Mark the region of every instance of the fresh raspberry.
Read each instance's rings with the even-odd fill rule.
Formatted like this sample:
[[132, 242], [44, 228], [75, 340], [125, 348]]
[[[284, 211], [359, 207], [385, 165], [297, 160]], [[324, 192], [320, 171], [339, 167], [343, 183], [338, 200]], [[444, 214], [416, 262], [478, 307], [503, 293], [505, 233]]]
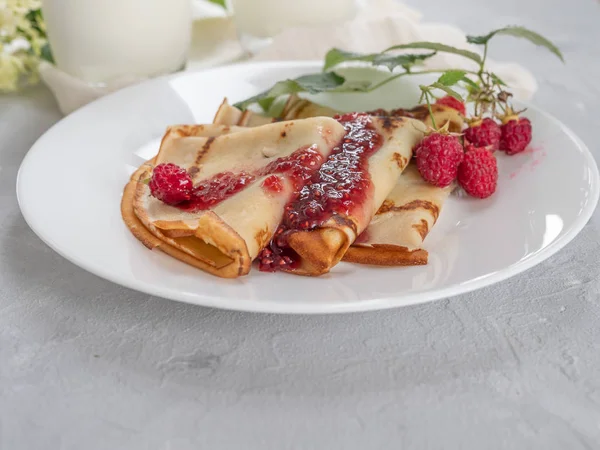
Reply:
[[461, 163], [458, 168], [458, 182], [469, 195], [483, 199], [492, 195], [496, 191], [498, 176], [498, 169], [496, 159], [492, 152], [485, 148], [477, 148], [469, 146]]
[[530, 120], [522, 117], [509, 120], [502, 125], [501, 130], [501, 137], [499, 145], [500, 149], [505, 151], [510, 156], [523, 151], [531, 141], [532, 137], [532, 126]]
[[466, 115], [466, 109], [464, 103], [457, 99], [451, 96], [446, 96], [441, 98], [436, 101], [436, 104], [439, 104], [450, 107], [458, 111], [461, 115]]
[[431, 184], [440, 187], [445, 187], [451, 184], [455, 179], [457, 175], [457, 168], [463, 158], [463, 148], [457, 137], [451, 135], [436, 133], [425, 137], [417, 147], [415, 151], [417, 167], [422, 177]]
[[175, 205], [190, 200], [193, 189], [193, 183], [188, 173], [180, 167], [171, 163], [166, 164], [159, 164], [154, 168], [152, 178], [150, 179], [149, 186], [152, 196], [170, 205]]
[[464, 135], [465, 139], [476, 147], [480, 148], [484, 147], [491, 151], [494, 151], [498, 149], [502, 133], [499, 125], [491, 118], [485, 118], [480, 122], [472, 126], [465, 130]]

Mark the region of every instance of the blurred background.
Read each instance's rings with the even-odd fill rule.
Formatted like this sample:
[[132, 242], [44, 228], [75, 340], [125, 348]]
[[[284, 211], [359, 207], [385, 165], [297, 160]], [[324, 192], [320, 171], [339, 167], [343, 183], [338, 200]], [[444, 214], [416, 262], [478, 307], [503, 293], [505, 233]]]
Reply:
[[[485, 2], [470, 0], [441, 1], [397, 0], [241, 0], [109, 0], [1, 0], [0, 5], [0, 93], [23, 92], [41, 81], [51, 90], [62, 113], [67, 114], [98, 97], [144, 79], [180, 70], [196, 70], [248, 60], [321, 59], [329, 48], [337, 46], [346, 50], [376, 52], [391, 45], [420, 40], [440, 41], [467, 48], [465, 34], [479, 34], [507, 25], [523, 25], [540, 33], [558, 45], [566, 56], [567, 65], [557, 64], [552, 55], [526, 42], [508, 38], [494, 40], [491, 50], [491, 68], [508, 82], [517, 98], [534, 101], [545, 110], [561, 112], [566, 121], [585, 137], [589, 130], [578, 130], [578, 118], [598, 114], [597, 102], [584, 102], [599, 95], [594, 86], [600, 70], [588, 43], [600, 41], [600, 2], [593, 0], [572, 0], [567, 10], [562, 0], [506, 0], [502, 2]], [[441, 67], [469, 64], [461, 59], [440, 56], [430, 62]], [[546, 95], [535, 96], [540, 88]]]
[[[571, 101], [560, 106], [554, 103], [558, 96], [545, 95], [538, 100], [543, 108], [553, 110], [560, 107], [570, 117], [591, 114], [584, 107], [583, 97], [599, 95], [591, 88], [598, 74], [597, 64], [590, 64], [592, 56], [581, 43], [598, 41], [599, 2], [595, 0], [573, 0], [578, 13], [565, 13], [565, 2], [558, 0], [507, 0], [500, 3], [469, 0], [455, 0], [451, 4], [441, 1], [393, 0], [225, 0], [105, 0], [1, 0], [0, 5], [0, 93], [21, 91], [42, 81], [51, 89], [64, 115], [104, 94], [147, 78], [181, 70], [195, 70], [253, 59], [321, 59], [328, 49], [335, 46], [351, 51], [376, 52], [389, 46], [419, 40], [430, 40], [473, 49], [466, 41], [465, 34], [479, 34], [508, 25], [523, 25], [549, 38], [566, 54], [567, 65], [558, 65], [550, 54], [525, 42], [508, 38], [495, 40], [491, 50], [490, 68], [508, 82], [516, 96], [530, 101], [540, 87], [569, 95]], [[469, 63], [460, 58], [439, 55], [430, 63], [440, 67], [460, 66]], [[535, 61], [535, 68], [526, 66], [528, 61]]]

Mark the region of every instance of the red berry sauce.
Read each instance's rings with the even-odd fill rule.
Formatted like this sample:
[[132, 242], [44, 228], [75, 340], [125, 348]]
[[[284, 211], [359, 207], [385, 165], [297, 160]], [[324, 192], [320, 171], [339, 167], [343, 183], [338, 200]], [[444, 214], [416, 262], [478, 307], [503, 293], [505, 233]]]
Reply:
[[315, 229], [334, 215], [350, 216], [354, 209], [364, 203], [372, 188], [368, 167], [368, 158], [382, 147], [383, 139], [373, 126], [369, 114], [352, 113], [334, 117], [345, 127], [346, 133], [342, 140], [333, 150], [329, 157], [312, 176], [308, 184], [304, 184], [295, 194], [290, 202], [286, 205], [282, 221], [269, 245], [259, 253], [259, 270], [269, 272], [284, 269], [293, 269], [299, 266], [299, 256], [288, 245], [288, 236], [294, 231]]
[[260, 186], [274, 195], [283, 191], [283, 184], [280, 178], [274, 174], [286, 175], [292, 182], [295, 192], [302, 188], [322, 163], [324, 158], [313, 146], [298, 149], [288, 156], [276, 159], [263, 168], [253, 173], [241, 172], [237, 173], [227, 172], [221, 172], [208, 179], [202, 181], [194, 186], [189, 200], [173, 205], [187, 212], [195, 212], [209, 209], [215, 206], [246, 188], [258, 178], [269, 175]]
[[276, 175], [270, 175], [262, 182], [261, 187], [268, 193], [280, 193], [283, 189], [283, 185], [280, 178]]
[[[279, 158], [262, 169], [258, 171], [258, 176], [262, 176], [274, 174], [282, 174], [289, 177], [294, 187], [294, 191], [298, 191], [308, 182], [315, 171], [320, 167], [323, 162], [324, 158], [318, 151], [315, 146], [306, 146], [299, 149], [290, 155], [286, 157]], [[266, 182], [271, 176], [264, 181]]]
[[222, 172], [206, 180], [201, 181], [199, 184], [195, 185], [190, 200], [176, 206], [186, 211], [199, 211], [208, 209], [218, 204], [244, 189], [255, 180], [255, 176], [244, 172], [234, 174], [231, 172]]

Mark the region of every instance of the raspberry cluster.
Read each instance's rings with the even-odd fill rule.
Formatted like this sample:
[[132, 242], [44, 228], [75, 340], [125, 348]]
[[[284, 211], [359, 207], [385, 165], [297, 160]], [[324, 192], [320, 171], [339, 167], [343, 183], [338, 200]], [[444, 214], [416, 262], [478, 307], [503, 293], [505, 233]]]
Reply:
[[[417, 147], [414, 153], [418, 170], [425, 181], [437, 187], [446, 187], [456, 181], [471, 196], [482, 199], [490, 196], [496, 191], [498, 176], [497, 160], [494, 154], [496, 150], [504, 151], [508, 155], [513, 155], [524, 151], [532, 140], [532, 126], [530, 120], [511, 112], [503, 117], [499, 123], [493, 118], [476, 118], [468, 121], [469, 125], [463, 133], [462, 138], [442, 130], [435, 131], [425, 137]], [[465, 108], [463, 103], [451, 97], [445, 97], [435, 102], [452, 107], [464, 115]]]

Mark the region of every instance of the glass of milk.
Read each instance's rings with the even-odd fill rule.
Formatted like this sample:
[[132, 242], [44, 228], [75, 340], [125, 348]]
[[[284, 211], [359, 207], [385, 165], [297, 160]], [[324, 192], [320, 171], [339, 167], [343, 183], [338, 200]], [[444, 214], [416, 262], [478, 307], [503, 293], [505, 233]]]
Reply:
[[42, 0], [42, 10], [47, 29], [48, 38], [57, 68], [89, 83], [109, 83], [123, 78], [140, 79], [177, 71], [185, 67], [191, 36], [192, 13], [190, 0]]
[[287, 28], [324, 25], [340, 23], [353, 18], [357, 12], [359, 0], [228, 0], [228, 6], [234, 11], [234, 18], [241, 43], [249, 54], [254, 53], [270, 43], [272, 37], [278, 34]]

